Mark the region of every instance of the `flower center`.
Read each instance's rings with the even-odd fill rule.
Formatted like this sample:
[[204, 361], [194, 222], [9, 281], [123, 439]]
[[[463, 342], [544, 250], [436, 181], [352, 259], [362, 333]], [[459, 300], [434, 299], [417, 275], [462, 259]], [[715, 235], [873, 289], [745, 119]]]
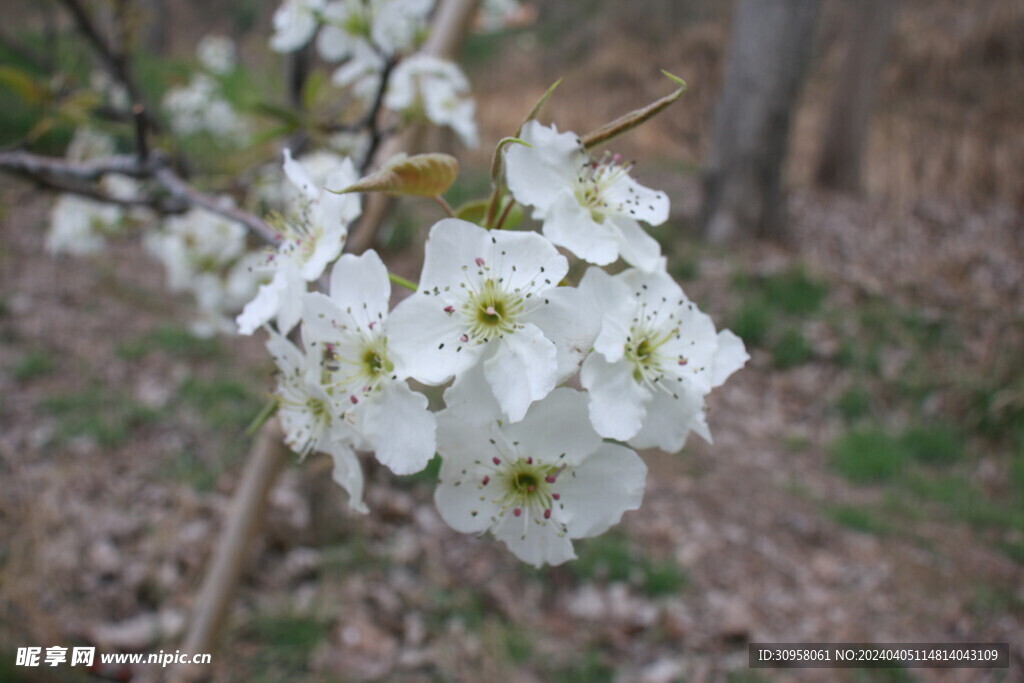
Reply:
[[325, 402], [317, 398], [309, 397], [306, 402], [306, 407], [310, 413], [318, 423], [324, 423], [329, 420], [329, 412]]
[[550, 512], [554, 499], [551, 487], [560, 472], [557, 466], [537, 463], [531, 458], [521, 458], [508, 464], [499, 479], [499, 497], [496, 502], [505, 511], [511, 508], [516, 517], [526, 512], [537, 519], [546, 519], [550, 517]]
[[271, 215], [270, 220], [271, 225], [276, 229], [280, 242], [276, 253], [298, 264], [303, 264], [308, 261], [316, 249], [317, 243], [323, 233], [322, 227], [314, 220], [312, 203], [304, 198], [298, 201], [298, 206], [295, 213], [286, 217], [276, 213]]
[[354, 347], [350, 346], [346, 349], [340, 344], [331, 346], [329, 351], [330, 357], [328, 365], [333, 374], [333, 385], [341, 387], [342, 392], [358, 398], [371, 392], [394, 371], [394, 366], [387, 353], [387, 337], [372, 333], [360, 338]]
[[493, 279], [486, 279], [478, 291], [472, 293], [463, 306], [462, 312], [467, 323], [469, 336], [482, 343], [487, 341], [494, 336], [513, 332], [517, 326], [516, 319], [525, 306], [521, 296], [502, 290]]
[[600, 160], [590, 160], [581, 168], [577, 175], [574, 191], [575, 196], [580, 205], [590, 210], [592, 219], [598, 223], [603, 222], [605, 216], [610, 213], [621, 212], [623, 208], [622, 204], [610, 205], [607, 196], [609, 189], [623, 178], [627, 176], [632, 167], [619, 165], [620, 157], [606, 153]]
[[666, 360], [658, 350], [667, 342], [678, 335], [678, 327], [662, 332], [642, 329], [634, 325], [625, 345], [625, 355], [633, 364], [634, 368], [633, 377], [636, 382], [651, 384], [656, 383], [664, 373], [664, 364]]

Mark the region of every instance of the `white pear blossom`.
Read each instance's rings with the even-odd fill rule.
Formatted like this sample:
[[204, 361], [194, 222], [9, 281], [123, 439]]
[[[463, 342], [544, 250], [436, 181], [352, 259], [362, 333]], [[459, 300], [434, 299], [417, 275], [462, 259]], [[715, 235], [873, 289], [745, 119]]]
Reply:
[[532, 406], [521, 422], [509, 425], [496, 414], [484, 425], [465, 419], [458, 409], [449, 408], [438, 414], [438, 448], [443, 460], [434, 500], [441, 516], [447, 524], [459, 532], [479, 534], [490, 531], [520, 559], [535, 566], [556, 565], [575, 558], [571, 540], [599, 535], [620, 520], [624, 512], [639, 508], [645, 487], [646, 467], [634, 451], [623, 446], [603, 442], [589, 425], [584, 394], [562, 387]]
[[591, 355], [584, 361], [580, 377], [582, 386], [589, 391], [589, 414], [594, 428], [604, 437], [625, 441], [637, 448], [657, 447], [669, 453], [681, 450], [690, 430], [711, 441], [703, 410], [704, 397], [749, 359], [741, 340], [727, 329], [716, 333], [712, 320], [687, 299], [680, 287], [663, 271], [648, 273], [633, 268], [613, 277], [593, 266], [585, 275], [579, 287], [603, 312], [602, 326]]
[[322, 15], [324, 24], [317, 37], [317, 50], [321, 57], [328, 62], [339, 62], [352, 56], [360, 44], [370, 40], [372, 21], [371, 5], [360, 0], [336, 0], [325, 5]]
[[71, 161], [85, 161], [114, 155], [116, 151], [116, 144], [114, 138], [107, 134], [89, 126], [82, 126], [77, 128], [67, 148], [65, 156]]
[[371, 102], [380, 87], [380, 81], [386, 62], [385, 58], [366, 42], [358, 42], [354, 47], [351, 55], [348, 60], [335, 71], [332, 77], [332, 82], [339, 87], [348, 88], [355, 97], [364, 102]]
[[[396, 306], [389, 323], [391, 351], [410, 376], [426, 384], [440, 385], [482, 363], [489, 389], [510, 421], [520, 421], [531, 403], [546, 396], [567, 373], [571, 373], [583, 349], [589, 348], [589, 333], [596, 332], [596, 313], [591, 321], [577, 289], [556, 286], [567, 272], [567, 261], [550, 242], [535, 233], [491, 232], [460, 219], [443, 219], [432, 228], [425, 247], [425, 259], [418, 292]], [[571, 329], [566, 320], [579, 320], [577, 327]]]
[[350, 494], [350, 507], [362, 512], [367, 511], [362, 499], [363, 479], [362, 471], [353, 449], [356, 438], [348, 429], [344, 422], [335, 417], [341, 413], [335, 400], [322, 383], [324, 372], [319, 348], [305, 353], [281, 335], [270, 330], [267, 346], [279, 369], [276, 394], [278, 401], [277, 415], [285, 435], [285, 443], [303, 459], [316, 450], [327, 453], [334, 459], [334, 479]]
[[388, 56], [412, 52], [424, 37], [427, 17], [434, 5], [434, 0], [336, 0], [326, 6], [323, 16], [325, 26], [318, 37], [318, 50], [326, 61], [339, 61], [351, 55], [358, 43], [367, 44], [376, 51]]
[[164, 265], [168, 273], [168, 285], [171, 291], [178, 292], [192, 289], [199, 274], [217, 274], [238, 259], [245, 249], [246, 229], [241, 224], [204, 209], [194, 208], [183, 214], [165, 218], [162, 231], [148, 234], [144, 242], [150, 254]]
[[46, 240], [46, 249], [53, 254], [67, 253], [78, 256], [82, 256], [99, 252], [106, 244], [106, 237], [116, 233], [119, 229], [125, 213], [119, 206], [71, 194], [60, 194], [51, 213], [50, 227]]
[[261, 286], [255, 299], [249, 303], [238, 317], [239, 333], [247, 335], [276, 316], [279, 331], [286, 333], [297, 324], [301, 311], [301, 298], [306, 292], [306, 284], [320, 277], [328, 265], [341, 254], [349, 225], [360, 213], [359, 196], [352, 194], [336, 194], [327, 190], [340, 190], [357, 182], [358, 175], [350, 159], [345, 159], [339, 167], [329, 175], [325, 187], [318, 186], [303, 166], [285, 149], [284, 171], [289, 180], [302, 193], [288, 213], [281, 218], [279, 226], [281, 240], [276, 250], [268, 254], [265, 269], [274, 274], [269, 284]]
[[208, 133], [230, 144], [241, 144], [248, 140], [251, 134], [250, 124], [239, 116], [232, 106], [221, 94], [218, 82], [205, 73], [197, 73], [187, 85], [169, 89], [163, 98], [163, 106], [168, 115], [171, 126], [175, 133], [185, 136]]
[[273, 26], [274, 32], [270, 40], [271, 49], [277, 52], [286, 53], [295, 51], [307, 44], [316, 31], [318, 24], [317, 14], [323, 11], [325, 4], [325, 0], [285, 0], [273, 15]]
[[370, 4], [373, 8], [371, 31], [374, 43], [387, 54], [391, 55], [411, 52], [423, 38], [427, 27], [426, 22], [428, 16], [435, 4], [435, 0], [371, 0]]
[[115, 79], [104, 69], [95, 69], [90, 74], [89, 81], [90, 89], [99, 94], [108, 105], [120, 110], [127, 110], [131, 105], [131, 99], [124, 85]]
[[469, 82], [462, 70], [452, 62], [424, 54], [417, 54], [401, 62], [392, 73], [383, 104], [391, 110], [411, 114], [421, 114], [434, 124], [452, 128], [467, 147], [475, 147], [478, 141], [475, 120], [475, 103], [469, 95]]
[[397, 474], [409, 474], [422, 470], [435, 453], [435, 417], [429, 412], [427, 397], [412, 390], [404, 380], [409, 375], [394, 363], [389, 350], [388, 306], [391, 290], [387, 269], [376, 252], [371, 250], [358, 257], [350, 254], [343, 255], [336, 263], [331, 274], [330, 297], [317, 293], [306, 294], [303, 301], [303, 339], [308, 347], [321, 349], [329, 374], [329, 390], [338, 397], [341, 416], [374, 450], [378, 459]]
[[590, 157], [575, 134], [558, 132], [554, 126], [546, 127], [533, 120], [524, 125], [520, 138], [531, 146], [511, 145], [506, 152], [506, 175], [509, 188], [516, 201], [534, 207], [534, 217], [543, 221], [543, 233], [556, 244], [564, 247], [583, 260], [599, 265], [610, 264], [620, 256], [628, 263], [647, 271], [657, 269], [661, 246], [641, 228], [638, 221], [659, 225], [667, 219], [669, 206], [667, 194], [638, 185], [629, 175], [631, 165], [622, 165], [618, 157], [607, 155], [596, 161]]
[[507, 28], [522, 12], [523, 6], [516, 0], [482, 0], [476, 19], [475, 28], [485, 33], [493, 33]]
[[230, 37], [210, 34], [202, 37], [197, 44], [196, 53], [200, 63], [206, 70], [217, 75], [224, 75], [233, 71], [237, 64], [236, 47], [234, 42]]

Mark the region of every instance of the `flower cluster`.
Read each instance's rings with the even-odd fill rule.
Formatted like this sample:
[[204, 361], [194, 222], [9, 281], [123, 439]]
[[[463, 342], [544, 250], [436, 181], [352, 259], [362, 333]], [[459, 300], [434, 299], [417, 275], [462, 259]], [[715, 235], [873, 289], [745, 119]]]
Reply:
[[[72, 194], [61, 194], [51, 212], [50, 227], [46, 242], [47, 250], [54, 254], [65, 253], [78, 256], [98, 253], [106, 244], [108, 237], [120, 234], [129, 219], [139, 221], [149, 219], [149, 213], [138, 206], [127, 211], [119, 205]], [[116, 150], [114, 139], [104, 133], [89, 127], [82, 127], [76, 131], [66, 150], [67, 159], [74, 161], [88, 161], [113, 155]], [[107, 174], [101, 180], [99, 188], [105, 195], [115, 200], [127, 201], [137, 197], [141, 185], [137, 180], [121, 174]]]
[[147, 234], [144, 241], [148, 252], [166, 268], [168, 287], [172, 292], [184, 292], [193, 295], [197, 304], [197, 315], [190, 327], [195, 335], [205, 337], [233, 331], [234, 327], [228, 316], [238, 311], [253, 298], [260, 283], [259, 275], [254, 269], [259, 255], [246, 250], [246, 231], [243, 226], [206, 210], [193, 209], [183, 214], [166, 218], [160, 229]]
[[433, 0], [286, 0], [274, 14], [274, 33], [270, 41], [271, 48], [279, 52], [292, 52], [303, 47], [315, 37], [317, 53], [326, 62], [340, 64], [331, 79], [336, 86], [349, 88], [356, 97], [368, 103], [374, 99], [389, 64], [395, 65], [386, 86], [383, 105], [406, 120], [425, 120], [435, 125], [450, 127], [468, 147], [476, 147], [475, 103], [469, 95], [469, 83], [461, 69], [453, 62], [415, 52], [427, 36], [427, 17], [435, 6]]
[[162, 104], [174, 132], [185, 137], [201, 134], [207, 134], [224, 143], [235, 145], [245, 144], [252, 137], [252, 128], [249, 121], [243, 118], [223, 95], [221, 85], [222, 79], [236, 69], [237, 63], [236, 48], [232, 39], [222, 36], [206, 35], [196, 45], [196, 56], [203, 70], [194, 74], [187, 84], [171, 88], [165, 93]]
[[[276, 292], [272, 308], [268, 285], [238, 319], [244, 333], [277, 317], [267, 346], [279, 365], [279, 412], [289, 446], [301, 455], [320, 450], [335, 458], [335, 479], [349, 492], [352, 508], [365, 510], [361, 469], [355, 451], [367, 450], [398, 475], [419, 471], [437, 451], [442, 462], [435, 499], [442, 518], [456, 530], [469, 533], [491, 532], [521, 559], [535, 565], [558, 564], [574, 557], [572, 540], [602, 533], [642, 501], [647, 468], [634, 449], [682, 450], [690, 431], [711, 440], [705, 414], [705, 397], [749, 359], [740, 339], [727, 330], [719, 331], [667, 274], [659, 246], [640, 225], [662, 223], [668, 216], [667, 195], [638, 185], [615, 156], [592, 159], [576, 136], [532, 122], [523, 127], [523, 142], [505, 151], [505, 178], [513, 200], [532, 207], [542, 232], [491, 229], [453, 216], [431, 227], [416, 291], [390, 309], [389, 273], [377, 253], [338, 256], [347, 226], [359, 209], [340, 205], [354, 195], [326, 193], [287, 155], [286, 172], [307, 197], [309, 209], [288, 224], [308, 242], [284, 240], [274, 260], [295, 288]], [[435, 414], [410, 382], [443, 388], [444, 408]], [[305, 293], [305, 286], [338, 258], [330, 273], [330, 294]], [[328, 188], [350, 187], [351, 170], [344, 163], [325, 181]], [[576, 285], [568, 281], [571, 257], [589, 263]], [[600, 267], [621, 258], [627, 266], [613, 276]], [[298, 325], [301, 346], [282, 336]]]

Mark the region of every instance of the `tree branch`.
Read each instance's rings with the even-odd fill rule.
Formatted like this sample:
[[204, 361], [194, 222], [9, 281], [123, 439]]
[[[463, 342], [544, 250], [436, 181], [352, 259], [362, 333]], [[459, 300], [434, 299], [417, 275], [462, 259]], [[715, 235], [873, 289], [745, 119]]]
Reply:
[[[88, 161], [77, 162], [38, 155], [22, 151], [0, 152], [0, 169], [19, 174], [49, 188], [72, 192], [115, 203], [149, 206], [162, 213], [179, 213], [191, 206], [199, 207], [243, 224], [260, 238], [270, 244], [278, 243], [276, 231], [259, 217], [238, 208], [224, 205], [218, 198], [201, 192], [193, 188], [172, 169], [166, 156], [154, 149], [143, 158], [138, 155], [121, 155]], [[106, 174], [121, 174], [135, 178], [152, 180], [166, 192], [171, 201], [165, 197], [151, 196], [144, 200], [114, 200], [87, 183], [96, 183]]]

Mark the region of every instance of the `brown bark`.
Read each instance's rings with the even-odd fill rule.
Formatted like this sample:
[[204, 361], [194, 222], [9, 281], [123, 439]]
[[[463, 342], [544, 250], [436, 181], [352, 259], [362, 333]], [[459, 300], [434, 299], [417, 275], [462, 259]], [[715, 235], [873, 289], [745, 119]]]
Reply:
[[863, 188], [862, 168], [874, 102], [885, 61], [893, 19], [899, 0], [850, 0], [846, 5], [847, 18], [845, 34], [846, 47], [824, 134], [822, 150], [816, 170], [815, 181], [822, 186], [850, 192], [860, 192]]
[[757, 236], [782, 239], [784, 230], [784, 197], [781, 180], [791, 118], [811, 50], [814, 28], [820, 4], [820, 0], [740, 0], [737, 4], [724, 83], [715, 114], [711, 155], [705, 177], [704, 231], [709, 240], [716, 243], [732, 242], [746, 237]]

